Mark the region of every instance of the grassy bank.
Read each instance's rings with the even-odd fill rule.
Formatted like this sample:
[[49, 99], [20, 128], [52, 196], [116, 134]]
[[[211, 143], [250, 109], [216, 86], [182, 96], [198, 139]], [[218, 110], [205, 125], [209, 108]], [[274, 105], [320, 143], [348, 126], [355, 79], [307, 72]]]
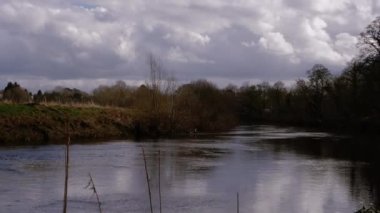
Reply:
[[68, 133], [74, 139], [94, 139], [127, 137], [132, 135], [133, 125], [132, 113], [126, 109], [101, 107], [88, 105], [53, 105], [31, 104], [16, 104], [0, 103], [0, 144], [4, 145], [27, 144], [59, 143], [64, 141]]
[[230, 119], [222, 113], [213, 113], [209, 114], [201, 113], [192, 116], [178, 109], [175, 119], [165, 110], [155, 110], [134, 107], [136, 108], [107, 107], [88, 104], [76, 104], [72, 105], [66, 104], [17, 104], [0, 102], [0, 145], [23, 145], [44, 144], [63, 143], [69, 134], [72, 140], [85, 140], [142, 137], [151, 137], [149, 138], [172, 136], [184, 136], [195, 131], [208, 132], [215, 132], [230, 129], [237, 125], [237, 122]]

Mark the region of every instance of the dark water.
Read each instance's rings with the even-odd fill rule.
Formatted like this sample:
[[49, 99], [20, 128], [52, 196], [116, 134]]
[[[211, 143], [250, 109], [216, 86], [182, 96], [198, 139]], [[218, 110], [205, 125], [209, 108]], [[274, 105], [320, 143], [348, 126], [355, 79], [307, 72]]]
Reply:
[[[375, 153], [352, 146], [352, 139], [321, 133], [300, 131], [299, 129], [269, 126], [240, 127], [233, 131], [207, 138], [136, 142], [130, 141], [116, 141], [104, 143], [71, 145], [71, 162], [69, 182], [69, 212], [97, 212], [96, 198], [89, 189], [84, 189], [89, 180], [88, 173], [92, 174], [101, 200], [104, 212], [149, 212], [149, 203], [141, 147], [145, 148], [149, 172], [151, 179], [154, 209], [158, 213], [158, 150], [161, 150], [161, 179], [163, 212], [180, 213], [213, 213], [236, 212], [236, 192], [240, 194], [240, 212], [274, 213], [279, 212], [299, 213], [336, 212], [353, 212], [363, 205], [379, 205], [380, 176], [374, 159]], [[64, 178], [64, 146], [55, 146], [0, 148], [0, 212], [62, 212], [62, 205]]]

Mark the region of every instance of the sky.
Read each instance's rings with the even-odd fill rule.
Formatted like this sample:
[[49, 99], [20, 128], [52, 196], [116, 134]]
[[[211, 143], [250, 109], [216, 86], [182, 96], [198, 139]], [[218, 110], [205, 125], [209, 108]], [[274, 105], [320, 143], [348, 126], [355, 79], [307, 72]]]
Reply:
[[344, 67], [357, 53], [356, 45], [359, 33], [380, 14], [380, 0], [178, 0], [0, 0], [0, 88], [4, 88], [8, 81], [17, 81], [23, 86], [33, 91], [39, 89], [46, 90], [59, 86], [74, 87], [89, 91], [100, 85], [110, 85], [121, 79], [131, 85], [143, 84], [149, 75], [147, 60], [148, 55], [152, 54], [160, 60], [167, 73], [173, 76], [181, 83], [199, 79], [207, 79], [222, 87], [230, 83], [238, 85], [257, 83], [263, 81], [273, 82], [280, 80], [286, 83], [305, 77], [305, 73], [315, 64], [323, 64], [335, 74], [339, 74]]

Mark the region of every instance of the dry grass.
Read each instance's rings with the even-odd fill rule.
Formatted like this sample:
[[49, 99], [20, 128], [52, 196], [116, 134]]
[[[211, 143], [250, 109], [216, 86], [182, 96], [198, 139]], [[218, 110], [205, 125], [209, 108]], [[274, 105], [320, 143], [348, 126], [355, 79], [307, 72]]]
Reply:
[[32, 144], [56, 142], [57, 141], [64, 142], [66, 138], [65, 133], [65, 123], [70, 122], [71, 136], [74, 139], [87, 139], [116, 138], [125, 137], [131, 134], [132, 128], [131, 112], [127, 110], [119, 108], [111, 108], [88, 105], [77, 105], [73, 106], [67, 105], [59, 105], [54, 103], [33, 105], [34, 104], [22, 104], [0, 103], [0, 144]]

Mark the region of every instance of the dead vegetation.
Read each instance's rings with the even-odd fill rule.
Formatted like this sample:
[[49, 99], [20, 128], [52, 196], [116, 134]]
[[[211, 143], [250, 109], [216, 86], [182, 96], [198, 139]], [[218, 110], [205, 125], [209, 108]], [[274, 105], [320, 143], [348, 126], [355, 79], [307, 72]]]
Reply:
[[7, 144], [28, 144], [55, 143], [64, 143], [66, 134], [66, 122], [69, 122], [71, 131], [70, 134], [72, 139], [76, 140], [81, 139], [95, 139], [119, 137], [126, 137], [131, 134], [132, 126], [131, 113], [125, 109], [94, 106], [68, 106], [64, 105], [14, 104], [2, 103], [0, 106], [0, 144], [6, 145]]

